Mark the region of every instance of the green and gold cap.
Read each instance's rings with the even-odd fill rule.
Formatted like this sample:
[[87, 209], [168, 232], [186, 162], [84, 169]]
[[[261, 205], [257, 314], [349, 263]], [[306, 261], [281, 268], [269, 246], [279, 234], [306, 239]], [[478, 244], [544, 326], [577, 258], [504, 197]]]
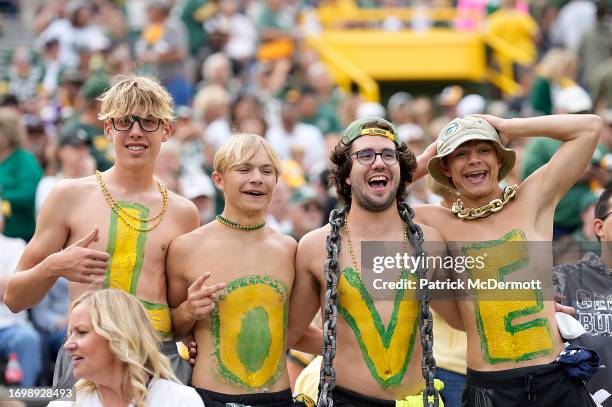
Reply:
[[[382, 118], [374, 117], [357, 119], [348, 125], [341, 138], [341, 143], [345, 145], [349, 145], [358, 138], [362, 136], [379, 136], [387, 138], [394, 142], [398, 146], [400, 145], [400, 141], [397, 135], [397, 129], [393, 124]], [[388, 126], [392, 129], [391, 131], [384, 129], [374, 127], [364, 128], [362, 127], [367, 123], [371, 123], [376, 122], [382, 123]]]

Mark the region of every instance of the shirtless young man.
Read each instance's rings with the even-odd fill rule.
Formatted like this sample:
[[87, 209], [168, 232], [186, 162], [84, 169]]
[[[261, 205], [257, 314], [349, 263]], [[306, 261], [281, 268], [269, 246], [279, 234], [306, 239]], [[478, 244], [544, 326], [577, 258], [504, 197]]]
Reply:
[[[399, 206], [405, 197], [405, 189], [417, 165], [414, 155], [404, 143], [400, 143], [394, 126], [381, 118], [358, 119], [349, 125], [332, 155], [332, 172], [338, 193], [346, 207], [337, 215], [340, 227], [328, 225], [307, 234], [299, 242], [296, 258], [296, 278], [291, 300], [289, 330], [289, 345], [295, 339], [291, 332], [299, 332], [319, 309], [324, 310], [327, 284], [323, 269], [327, 258], [326, 239], [337, 231], [340, 235], [340, 250], [338, 256], [338, 277], [336, 345], [334, 367], [337, 374], [335, 390], [323, 397], [332, 398], [335, 406], [395, 406], [395, 400], [403, 400], [412, 396], [423, 402], [422, 396], [416, 396], [424, 390], [425, 382], [421, 374], [421, 358], [423, 351], [419, 336], [418, 322], [420, 309], [413, 292], [406, 290], [394, 290], [388, 300], [372, 293], [371, 286], [363, 281], [361, 274], [361, 241], [403, 241], [412, 255], [405, 222], [413, 223], [408, 216], [401, 216]], [[430, 227], [421, 226], [425, 241], [442, 241], [440, 234]], [[300, 319], [294, 318], [299, 313]]]
[[[245, 405], [256, 406], [292, 406], [293, 402], [285, 362], [287, 331], [288, 303], [294, 278], [295, 240], [266, 226], [264, 220], [264, 211], [270, 201], [280, 173], [280, 165], [277, 155], [265, 139], [252, 134], [239, 134], [224, 143], [215, 155], [213, 181], [225, 194], [225, 211], [214, 221], [176, 239], [170, 247], [167, 265], [170, 306], [176, 307], [174, 323], [175, 331], [178, 335], [188, 334], [193, 328], [198, 351], [191, 384], [195, 387], [207, 406]], [[225, 289], [214, 302], [204, 296], [224, 285]], [[195, 292], [207, 277], [210, 286], [199, 293]], [[319, 335], [314, 351], [320, 349], [321, 340]]]
[[[119, 288], [139, 298], [146, 308], [152, 324], [164, 341], [162, 351], [169, 356], [179, 379], [189, 380], [190, 368], [178, 358], [172, 331], [172, 320], [166, 297], [165, 261], [168, 247], [172, 239], [198, 227], [198, 212], [190, 201], [171, 192], [153, 178], [154, 164], [162, 143], [169, 138], [172, 128], [172, 98], [156, 81], [144, 77], [130, 76], [118, 78], [115, 83], [101, 98], [100, 119], [104, 121], [105, 136], [114, 144], [116, 164], [107, 171], [90, 177], [60, 181], [51, 192], [41, 209], [35, 234], [28, 245], [6, 290], [5, 301], [14, 313], [39, 303], [60, 276], [69, 279], [70, 298], [74, 299], [88, 289], [103, 287]], [[71, 387], [74, 383], [69, 354], [62, 349], [56, 365], [54, 385], [58, 387]]]
[[[458, 191], [460, 198], [455, 211], [436, 206], [424, 205], [416, 208], [418, 220], [440, 231], [453, 255], [473, 256], [488, 255], [484, 270], [469, 270], [472, 278], [491, 278], [502, 280], [518, 276], [520, 280], [531, 280], [534, 270], [552, 270], [552, 252], [547, 253], [542, 250], [542, 242], [551, 242], [554, 210], [559, 200], [580, 177], [592, 157], [602, 125], [599, 117], [591, 115], [561, 115], [506, 120], [490, 116], [468, 116], [451, 121], [441, 132], [437, 144], [438, 154], [429, 161], [428, 170], [435, 180]], [[498, 407], [536, 405], [544, 407], [568, 406], [577, 407], [594, 405], [581, 381], [570, 379], [558, 365], [552, 363], [564, 347], [554, 318], [555, 307], [551, 297], [543, 299], [541, 290], [504, 291], [507, 301], [478, 301], [483, 292], [477, 291], [471, 300], [458, 302], [468, 339], [467, 355], [468, 373], [462, 406], [484, 405]], [[522, 182], [518, 188], [510, 187], [504, 191], [498, 184], [511, 170], [515, 161], [515, 152], [502, 146], [504, 142], [521, 137], [534, 137], [544, 135], [564, 142], [550, 162]], [[495, 212], [486, 209], [475, 211], [497, 198], [502, 199]]]

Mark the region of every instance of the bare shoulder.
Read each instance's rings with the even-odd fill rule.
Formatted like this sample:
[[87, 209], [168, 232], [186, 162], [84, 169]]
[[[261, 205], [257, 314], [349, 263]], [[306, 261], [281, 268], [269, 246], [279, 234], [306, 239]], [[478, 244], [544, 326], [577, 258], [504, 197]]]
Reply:
[[210, 230], [212, 226], [211, 223], [204, 225], [184, 234], [177, 236], [172, 240], [171, 247], [174, 253], [178, 253], [189, 254], [196, 246], [200, 247], [210, 241], [212, 234]]
[[423, 204], [425, 205], [420, 205], [413, 208], [415, 212], [415, 217], [414, 219], [417, 223], [435, 228], [442, 224], [447, 220], [450, 213], [451, 213], [449, 209], [437, 205], [427, 204]]
[[313, 254], [325, 250], [325, 246], [327, 237], [331, 231], [331, 226], [328, 224], [320, 228], [314, 230], [308, 233], [301, 238], [298, 247], [298, 251], [304, 253], [309, 253]]
[[444, 239], [440, 233], [434, 228], [430, 226], [424, 224], [420, 224], [416, 224], [421, 227], [425, 241], [444, 241]]
[[285, 250], [289, 250], [293, 252], [297, 249], [297, 244], [296, 240], [292, 237], [284, 234], [272, 228], [267, 228], [267, 239], [270, 239], [271, 242], [280, 249]]
[[[87, 196], [98, 191], [98, 186], [93, 176], [76, 179], [63, 179], [57, 182], [53, 187], [48, 197], [45, 201], [43, 207], [61, 205], [64, 209], [73, 207], [71, 205], [76, 205], [81, 201], [82, 197]], [[62, 211], [61, 212], [66, 213], [66, 211]]]
[[182, 215], [184, 215], [192, 213], [197, 214], [197, 209], [194, 203], [190, 200], [174, 192], [169, 191], [169, 205], [173, 210], [178, 212]]

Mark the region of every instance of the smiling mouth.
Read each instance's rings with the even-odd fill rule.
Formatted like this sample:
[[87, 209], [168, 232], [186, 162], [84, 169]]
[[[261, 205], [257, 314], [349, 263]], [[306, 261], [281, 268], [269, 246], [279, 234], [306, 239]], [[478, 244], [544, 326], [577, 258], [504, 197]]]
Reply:
[[244, 193], [248, 195], [255, 196], [255, 197], [259, 197], [265, 195], [265, 193], [257, 191], [246, 191], [242, 193]]
[[138, 145], [129, 145], [131, 146], [127, 146], [127, 150], [128, 149], [131, 151], [142, 151], [148, 148], [146, 146]]
[[482, 171], [473, 172], [465, 174], [464, 173], [464, 177], [471, 183], [477, 183], [481, 182], [485, 180], [488, 174], [488, 171], [484, 170]]
[[368, 181], [368, 185], [373, 189], [382, 189], [386, 187], [388, 183], [388, 179], [386, 177], [382, 176], [374, 176]]

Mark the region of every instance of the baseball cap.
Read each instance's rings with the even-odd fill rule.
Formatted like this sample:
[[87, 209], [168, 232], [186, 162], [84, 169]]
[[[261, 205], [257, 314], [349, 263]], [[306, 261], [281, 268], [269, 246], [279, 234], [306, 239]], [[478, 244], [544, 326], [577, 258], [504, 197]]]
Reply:
[[497, 150], [501, 163], [499, 171], [499, 181], [506, 177], [510, 172], [514, 166], [516, 159], [516, 155], [514, 151], [503, 146], [496, 130], [490, 123], [481, 118], [473, 116], [466, 116], [461, 118], [455, 118], [441, 130], [437, 140], [437, 155], [432, 158], [428, 163], [428, 170], [431, 176], [438, 182], [452, 189], [456, 189], [453, 183], [446, 175], [444, 175], [439, 167], [439, 163], [443, 157], [447, 156], [452, 153], [455, 149], [467, 141], [476, 140], [490, 141]]
[[[379, 117], [367, 117], [358, 119], [349, 124], [345, 130], [340, 140], [342, 144], [347, 145], [351, 144], [356, 139], [362, 136], [378, 136], [385, 137], [389, 139], [399, 146], [400, 144], [397, 128], [392, 124], [386, 120]], [[378, 128], [363, 128], [364, 124], [376, 121], [383, 123], [391, 128], [391, 131]]]
[[310, 202], [315, 202], [320, 204], [321, 200], [315, 189], [309, 186], [303, 186], [303, 187], [296, 189], [291, 196], [288, 204], [291, 206], [300, 206]]
[[61, 132], [58, 138], [58, 143], [60, 147], [68, 146], [68, 145], [77, 147], [78, 146], [85, 145], [89, 144], [87, 133], [82, 128], [77, 128], [72, 130]]
[[591, 111], [593, 105], [590, 97], [584, 89], [576, 85], [560, 90], [555, 99], [555, 107], [557, 110], [561, 110], [567, 113], [578, 113]]
[[110, 83], [106, 76], [97, 74], [88, 79], [81, 87], [81, 92], [84, 97], [88, 99], [94, 99], [98, 97], [111, 87]]
[[191, 173], [181, 176], [179, 182], [182, 195], [188, 199], [194, 199], [198, 197], [203, 197], [214, 198], [216, 194], [212, 181], [206, 174], [197, 172], [191, 172]]

